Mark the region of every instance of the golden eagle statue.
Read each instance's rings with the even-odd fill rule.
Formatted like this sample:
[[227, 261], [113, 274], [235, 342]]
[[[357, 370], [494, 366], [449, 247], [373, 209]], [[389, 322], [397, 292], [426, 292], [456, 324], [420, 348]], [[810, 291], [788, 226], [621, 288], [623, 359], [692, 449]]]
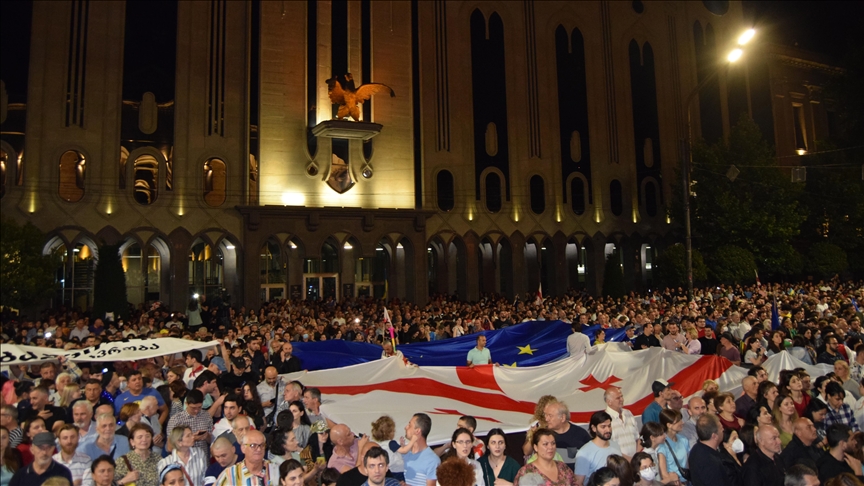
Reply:
[[395, 97], [395, 92], [388, 86], [378, 83], [374, 83], [364, 84], [355, 89], [353, 76], [349, 73], [342, 76], [335, 76], [327, 80], [328, 90], [329, 97], [332, 103], [339, 105], [336, 119], [343, 119], [347, 116], [351, 116], [356, 121], [360, 121], [360, 109], [359, 105], [368, 100], [375, 94], [389, 92], [391, 97]]

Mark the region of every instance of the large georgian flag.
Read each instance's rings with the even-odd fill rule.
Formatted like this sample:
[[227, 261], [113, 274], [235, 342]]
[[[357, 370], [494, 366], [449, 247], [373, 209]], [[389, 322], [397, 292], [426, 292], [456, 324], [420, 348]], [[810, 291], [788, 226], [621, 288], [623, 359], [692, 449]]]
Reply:
[[[740, 394], [740, 382], [748, 371], [719, 356], [692, 356], [657, 348], [633, 352], [614, 342], [594, 349], [581, 359], [567, 358], [540, 366], [524, 367], [493, 366], [461, 367], [418, 367], [407, 365], [400, 359], [383, 359], [343, 368], [282, 375], [287, 380], [299, 380], [304, 386], [320, 388], [323, 396], [322, 410], [335, 422], [348, 424], [355, 433], [370, 433], [370, 424], [383, 414], [391, 415], [397, 425], [397, 439], [414, 413], [423, 412], [431, 416], [433, 424], [429, 442], [448, 441], [460, 415], [471, 415], [477, 418], [479, 435], [498, 426], [508, 432], [525, 431], [531, 422], [536, 401], [543, 395], [553, 395], [567, 404], [571, 412], [571, 421], [582, 424], [588, 422], [591, 414], [606, 407], [603, 398], [604, 389], [613, 385], [622, 388], [627, 409], [638, 417], [653, 398], [651, 387], [653, 380], [661, 378], [674, 383], [674, 388], [687, 397], [701, 392], [703, 382], [708, 379], [718, 380], [721, 390]], [[780, 369], [804, 366], [815, 376], [828, 372], [827, 368], [809, 367], [784, 352], [769, 359], [765, 366], [775, 383]]]

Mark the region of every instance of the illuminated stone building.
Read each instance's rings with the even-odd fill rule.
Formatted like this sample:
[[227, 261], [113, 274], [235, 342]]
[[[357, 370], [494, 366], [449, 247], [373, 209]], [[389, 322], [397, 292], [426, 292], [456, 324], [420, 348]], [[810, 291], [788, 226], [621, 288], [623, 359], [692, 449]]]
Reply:
[[[230, 293], [233, 302], [257, 308], [262, 299], [373, 296], [424, 302], [430, 293], [445, 293], [476, 301], [485, 292], [521, 294], [542, 288], [544, 295], [559, 295], [569, 288], [601, 289], [605, 256], [617, 250], [628, 286], [650, 288], [653, 259], [674, 240], [666, 208], [681, 185], [676, 173], [685, 119], [684, 98], [713, 68], [723, 70], [692, 107], [694, 133], [714, 142], [724, 136], [741, 113], [751, 114], [783, 156], [816, 138], [831, 121], [814, 83], [796, 84], [796, 69], [824, 73], [834, 68], [762, 45], [727, 70], [721, 59], [745, 26], [740, 2], [377, 1], [123, 1], [59, 0], [21, 3], [3, 25], [2, 215], [32, 222], [50, 236], [43, 250], [63, 257], [57, 274], [62, 288], [55, 301], [85, 307], [92, 303], [92, 271], [99, 242], [121, 243], [130, 302], [161, 300], [180, 310], [193, 293]], [[396, 96], [377, 95], [362, 105], [362, 122], [331, 122], [335, 112], [325, 80], [351, 72], [357, 85], [374, 82], [390, 85]]]

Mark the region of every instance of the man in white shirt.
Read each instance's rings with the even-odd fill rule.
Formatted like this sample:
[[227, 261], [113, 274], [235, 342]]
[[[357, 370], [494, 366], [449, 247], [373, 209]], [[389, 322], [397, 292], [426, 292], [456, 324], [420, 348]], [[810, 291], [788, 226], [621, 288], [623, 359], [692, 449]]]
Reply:
[[587, 314], [580, 317], [580, 321], [571, 325], [572, 333], [567, 339], [567, 350], [570, 357], [578, 359], [585, 355], [590, 347], [590, 339], [581, 332], [582, 325], [581, 320], [587, 320]]
[[60, 428], [58, 432], [58, 440], [60, 451], [52, 457], [57, 463], [61, 464], [69, 469], [73, 480], [73, 486], [81, 486], [85, 472], [89, 470], [92, 460], [89, 456], [81, 452], [76, 451], [79, 444], [79, 435], [77, 429], [74, 425], [68, 424]]
[[257, 390], [264, 409], [264, 417], [269, 417], [272, 412], [282, 399], [282, 394], [284, 391], [285, 384], [278, 375], [277, 368], [270, 366], [265, 369], [264, 374], [265, 380], [257, 385]]
[[617, 442], [623, 455], [627, 457], [631, 457], [637, 452], [639, 436], [639, 428], [632, 413], [623, 407], [624, 401], [623, 394], [620, 388], [616, 387], [611, 387], [604, 392], [604, 400], [607, 405], [606, 411], [612, 418], [612, 440]]

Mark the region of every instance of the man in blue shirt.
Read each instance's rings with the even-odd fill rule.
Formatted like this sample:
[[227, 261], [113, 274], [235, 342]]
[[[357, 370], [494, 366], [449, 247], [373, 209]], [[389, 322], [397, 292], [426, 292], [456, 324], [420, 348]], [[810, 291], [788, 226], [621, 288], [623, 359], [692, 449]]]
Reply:
[[116, 460], [130, 451], [128, 437], [120, 436], [115, 435], [116, 429], [116, 424], [114, 416], [104, 413], [96, 417], [97, 434], [79, 444], [77, 451], [86, 455], [93, 459], [107, 454]]
[[431, 429], [431, 419], [427, 414], [419, 413], [414, 415], [405, 428], [405, 436], [408, 441], [409, 452], [403, 454], [405, 469], [405, 483], [409, 486], [437, 486], [437, 481], [436, 469], [440, 463], [440, 459], [427, 444], [426, 439]]
[[642, 417], [642, 423], [644, 424], [649, 421], [658, 422], [659, 424], [659, 416], [661, 411], [666, 408], [670, 398], [671, 398], [671, 388], [674, 384], [661, 379], [662, 380], [657, 380], [652, 383], [652, 389], [654, 397], [654, 401], [644, 410]]
[[468, 352], [467, 359], [467, 366], [472, 367], [476, 365], [483, 365], [492, 363], [491, 354], [488, 348], [485, 347], [486, 343], [486, 337], [482, 334], [477, 337], [477, 346]]
[[[114, 402], [115, 415], [119, 415], [121, 408], [128, 403], [140, 403], [145, 396], [153, 396], [157, 401], [160, 414], [160, 420], [167, 417], [168, 410], [162, 397], [159, 393], [151, 388], [145, 388], [143, 382], [143, 378], [140, 371], [133, 370], [127, 373], [127, 383], [128, 389], [117, 397]], [[164, 413], [165, 417], [161, 417]]]

